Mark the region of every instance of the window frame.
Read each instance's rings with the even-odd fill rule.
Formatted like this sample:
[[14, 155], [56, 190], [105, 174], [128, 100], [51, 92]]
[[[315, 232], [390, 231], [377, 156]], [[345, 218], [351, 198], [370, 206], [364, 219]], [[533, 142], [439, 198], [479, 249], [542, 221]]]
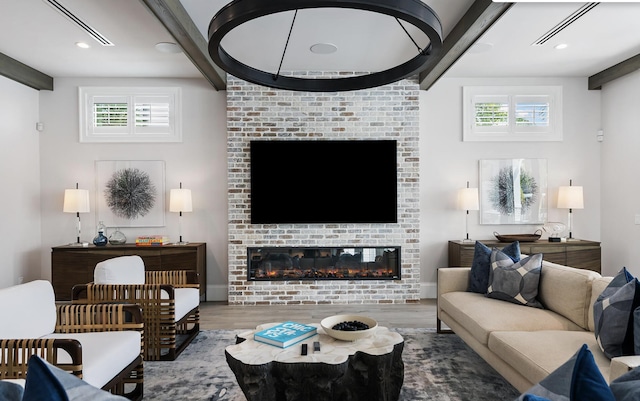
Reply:
[[[79, 142], [84, 143], [136, 143], [167, 142], [182, 142], [182, 123], [181, 88], [177, 87], [79, 87]], [[127, 111], [126, 126], [95, 126], [94, 121], [94, 106], [98, 103], [126, 103]], [[149, 104], [153, 101], [159, 102], [163, 105], [168, 105], [168, 124], [157, 126], [141, 126], [136, 124], [136, 104]]]
[[[562, 109], [562, 86], [464, 86], [463, 91], [463, 141], [563, 141]], [[508, 104], [508, 124], [497, 126], [476, 126], [475, 122], [476, 114], [476, 103], [489, 102], [493, 99]], [[549, 106], [548, 113], [549, 124], [545, 126], [537, 125], [523, 125], [517, 124], [516, 117], [517, 104], [525, 103], [540, 99], [548, 101]]]

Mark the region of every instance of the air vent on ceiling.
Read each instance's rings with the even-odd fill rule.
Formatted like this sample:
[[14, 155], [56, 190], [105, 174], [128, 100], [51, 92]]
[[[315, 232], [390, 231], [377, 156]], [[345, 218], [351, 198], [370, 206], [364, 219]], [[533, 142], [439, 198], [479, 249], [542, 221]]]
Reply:
[[591, 3], [587, 3], [585, 4], [554, 27], [544, 34], [533, 43], [532, 42], [532, 46], [542, 46], [549, 40], [571, 24], [591, 10], [599, 4], [599, 2], [593, 2]]
[[44, 1], [67, 18], [90, 36], [104, 46], [115, 46], [112, 42], [93, 28], [88, 24], [83, 21], [77, 16], [70, 11], [59, 2], [55, 0], [42, 0]]

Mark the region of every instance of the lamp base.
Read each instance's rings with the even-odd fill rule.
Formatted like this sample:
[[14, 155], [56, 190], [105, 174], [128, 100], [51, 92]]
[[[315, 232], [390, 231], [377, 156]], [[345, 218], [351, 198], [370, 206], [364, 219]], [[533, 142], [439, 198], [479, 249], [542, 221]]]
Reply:
[[79, 247], [88, 247], [89, 244], [86, 242], [73, 242], [75, 243], [71, 243], [67, 244], [70, 246]]
[[177, 241], [179, 242], [175, 242], [174, 245], [186, 245], [190, 243], [186, 241]]
[[475, 243], [475, 240], [467, 238], [463, 239], [460, 241], [463, 243]]

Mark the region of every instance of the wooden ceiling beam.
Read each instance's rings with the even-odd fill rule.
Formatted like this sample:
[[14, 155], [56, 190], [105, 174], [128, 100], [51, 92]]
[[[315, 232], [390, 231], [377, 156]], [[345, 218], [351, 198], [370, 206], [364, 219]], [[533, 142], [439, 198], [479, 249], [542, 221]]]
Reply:
[[179, 1], [171, 0], [140, 0], [156, 17], [165, 27], [181, 47], [186, 55], [192, 62], [195, 66], [216, 90], [226, 90], [226, 73], [216, 65], [213, 62], [209, 56], [207, 42], [200, 32], [195, 24]]
[[639, 54], [593, 75], [588, 78], [588, 90], [597, 90], [601, 89], [603, 85], [625, 75], [640, 69], [640, 54]]
[[438, 54], [427, 63], [425, 68], [419, 75], [420, 89], [425, 90], [429, 89], [463, 54], [498, 20], [513, 4], [508, 2], [494, 2], [491, 0], [476, 0], [444, 40], [442, 49]]
[[37, 90], [53, 90], [53, 78], [35, 69], [12, 58], [0, 52], [0, 75], [4, 76], [15, 81]]

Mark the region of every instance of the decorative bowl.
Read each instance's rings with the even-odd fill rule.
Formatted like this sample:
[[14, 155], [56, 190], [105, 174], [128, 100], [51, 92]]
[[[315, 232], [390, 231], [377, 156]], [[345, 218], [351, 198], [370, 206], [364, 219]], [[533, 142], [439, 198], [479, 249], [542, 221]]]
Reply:
[[[320, 323], [326, 334], [338, 340], [349, 341], [355, 341], [359, 339], [364, 338], [372, 334], [377, 329], [377, 321], [369, 317], [358, 315], [348, 315], [336, 315], [325, 318]], [[348, 322], [350, 321], [356, 321], [364, 323], [368, 325], [369, 329], [364, 330], [350, 331], [334, 330], [333, 327], [337, 324], [343, 322]]]

